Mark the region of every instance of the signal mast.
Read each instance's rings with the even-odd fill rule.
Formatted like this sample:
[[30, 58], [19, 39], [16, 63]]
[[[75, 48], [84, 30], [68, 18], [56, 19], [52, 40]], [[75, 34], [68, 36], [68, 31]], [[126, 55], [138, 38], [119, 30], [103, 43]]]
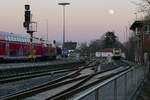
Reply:
[[37, 22], [32, 21], [32, 15], [30, 9], [30, 5], [25, 5], [25, 13], [24, 17], [25, 17], [23, 25], [26, 30], [26, 31], [30, 36], [30, 42], [31, 54], [31, 58], [34, 59], [35, 57], [34, 56], [36, 51], [32, 49], [34, 48], [32, 47], [33, 39], [33, 33], [36, 32], [37, 32]]

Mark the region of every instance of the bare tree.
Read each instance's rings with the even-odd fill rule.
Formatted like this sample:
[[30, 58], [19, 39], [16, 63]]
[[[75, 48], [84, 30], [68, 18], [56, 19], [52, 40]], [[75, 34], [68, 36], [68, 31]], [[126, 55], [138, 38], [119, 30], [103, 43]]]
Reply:
[[138, 9], [137, 7], [137, 12], [140, 12], [145, 13], [150, 15], [150, 0], [139, 0], [139, 2], [132, 1], [132, 3], [136, 4], [134, 5], [137, 5]]

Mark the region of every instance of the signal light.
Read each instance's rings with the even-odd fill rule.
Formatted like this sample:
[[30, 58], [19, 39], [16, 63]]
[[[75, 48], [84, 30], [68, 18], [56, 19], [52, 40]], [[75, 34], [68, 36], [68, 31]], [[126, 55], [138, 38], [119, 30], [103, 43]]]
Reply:
[[30, 5], [25, 5], [25, 10], [30, 10]]
[[29, 22], [24, 22], [23, 25], [25, 27], [29, 27]]
[[31, 16], [31, 12], [29, 11], [25, 11], [25, 22], [30, 22], [31, 21], [31, 17], [30, 19]]

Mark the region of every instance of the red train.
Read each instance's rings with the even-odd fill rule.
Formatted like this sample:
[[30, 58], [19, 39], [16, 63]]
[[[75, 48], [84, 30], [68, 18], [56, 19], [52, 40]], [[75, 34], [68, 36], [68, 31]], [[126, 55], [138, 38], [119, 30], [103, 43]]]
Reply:
[[30, 36], [26, 35], [16, 34], [8, 32], [0, 32], [0, 60], [2, 61], [6, 60], [10, 61], [14, 60], [14, 61], [18, 60], [22, 60], [37, 59], [54, 59], [56, 58], [56, 54], [57, 52], [56, 48], [46, 41], [42, 40], [43, 39], [33, 38], [33, 41], [31, 45], [30, 40]]

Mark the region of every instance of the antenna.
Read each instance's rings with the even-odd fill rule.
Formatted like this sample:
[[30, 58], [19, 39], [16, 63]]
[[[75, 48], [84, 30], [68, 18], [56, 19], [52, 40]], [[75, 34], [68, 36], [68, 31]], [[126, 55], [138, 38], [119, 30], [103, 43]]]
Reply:
[[137, 13], [138, 12], [133, 13], [135, 14], [135, 20], [137, 20], [137, 16], [138, 18]]
[[31, 4], [31, 1], [30, 0], [26, 0], [26, 4]]
[[47, 38], [47, 42], [48, 40], [48, 31], [49, 33], [48, 26], [48, 18], [46, 21], [46, 28]]

